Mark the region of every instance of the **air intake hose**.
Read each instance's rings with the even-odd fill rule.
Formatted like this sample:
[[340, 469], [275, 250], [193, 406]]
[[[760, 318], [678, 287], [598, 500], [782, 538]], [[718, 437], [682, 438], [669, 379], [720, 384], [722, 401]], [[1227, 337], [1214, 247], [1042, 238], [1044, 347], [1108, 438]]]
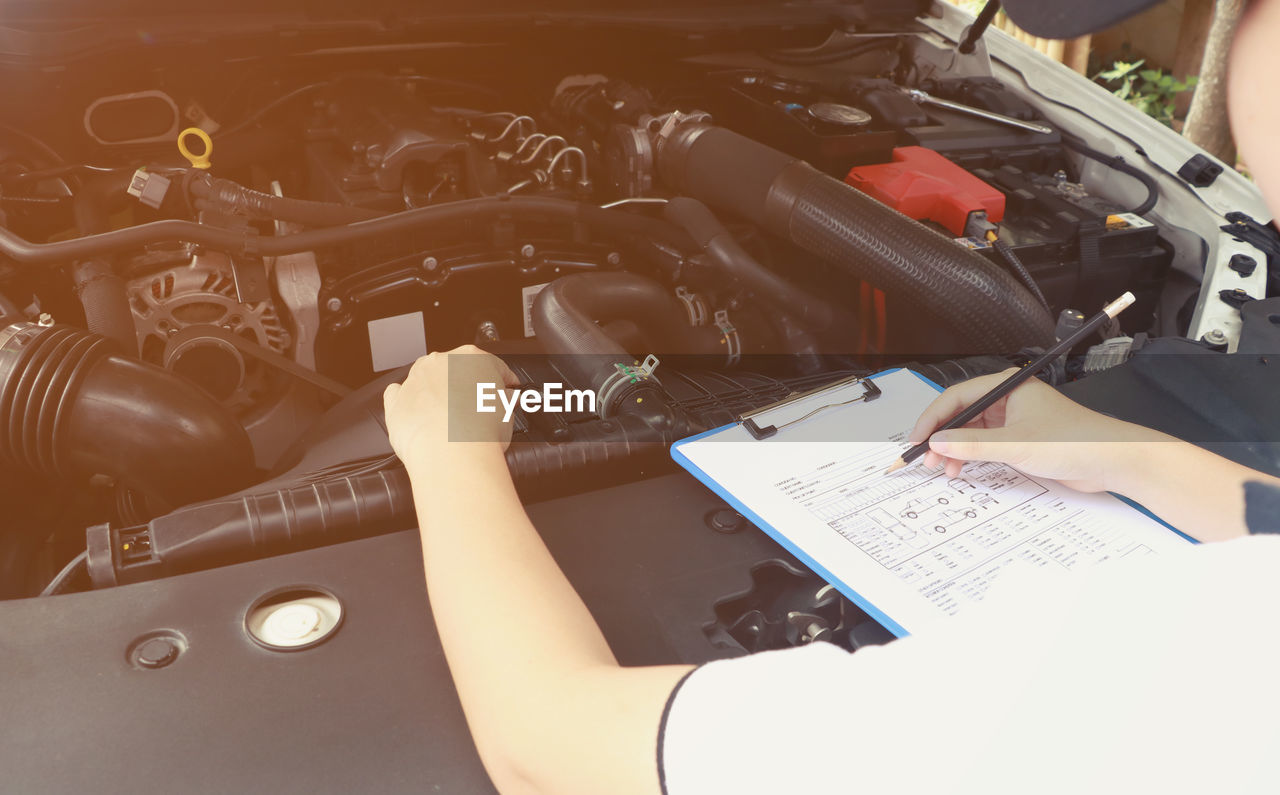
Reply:
[[251, 447], [243, 427], [221, 406], [193, 385], [166, 370], [112, 353], [112, 344], [101, 336], [70, 327], [18, 323], [0, 330], [0, 458], [15, 466], [52, 476], [72, 478], [108, 474], [127, 486], [172, 506], [226, 493], [246, 484], [254, 473]]
[[682, 227], [694, 241], [724, 273], [749, 289], [762, 301], [788, 314], [807, 327], [822, 330], [831, 326], [837, 316], [835, 309], [823, 300], [806, 292], [759, 264], [737, 241], [702, 202], [686, 197], [674, 197], [665, 205], [663, 213], [666, 219]]
[[384, 470], [326, 480], [257, 494], [237, 495], [182, 509], [133, 528], [115, 528], [105, 524], [88, 528], [88, 573], [95, 587], [105, 587], [239, 562], [303, 548], [376, 535], [413, 526], [415, 509], [408, 474], [403, 467], [395, 466]]
[[[615, 406], [649, 383], [648, 377], [634, 370], [636, 360], [600, 328], [599, 324], [617, 320], [633, 321], [657, 353], [708, 355], [722, 354], [725, 350], [723, 332], [714, 327], [692, 327], [677, 299], [652, 280], [628, 272], [579, 273], [562, 277], [551, 283], [538, 294], [531, 311], [532, 324], [537, 337], [551, 354], [563, 357], [557, 361], [574, 385], [598, 392], [597, 409], [604, 417], [612, 416]], [[612, 389], [625, 369], [633, 373], [631, 386]]]
[[708, 125], [677, 126], [658, 146], [657, 164], [661, 178], [672, 189], [738, 215], [820, 257], [856, 277], [867, 280], [911, 302], [923, 316], [939, 319], [956, 334], [952, 353], [1009, 353], [1031, 345], [1049, 346], [1054, 342], [1054, 321], [1022, 285], [993, 263], [799, 160], [729, 130]]

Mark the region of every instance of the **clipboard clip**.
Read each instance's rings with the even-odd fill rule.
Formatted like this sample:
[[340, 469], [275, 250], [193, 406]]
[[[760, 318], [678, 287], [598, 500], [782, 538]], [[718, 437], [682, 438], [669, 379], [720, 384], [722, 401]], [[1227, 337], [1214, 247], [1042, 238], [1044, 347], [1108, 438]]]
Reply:
[[[743, 414], [739, 416], [739, 421], [756, 441], [775, 436], [780, 429], [802, 422], [824, 411], [858, 402], [870, 402], [880, 397], [882, 391], [869, 377], [853, 376], [830, 384], [800, 393], [794, 393], [779, 401]], [[755, 418], [822, 393], [844, 388], [861, 382], [864, 390], [861, 395], [845, 400], [820, 406], [802, 416], [778, 425], [759, 426]]]

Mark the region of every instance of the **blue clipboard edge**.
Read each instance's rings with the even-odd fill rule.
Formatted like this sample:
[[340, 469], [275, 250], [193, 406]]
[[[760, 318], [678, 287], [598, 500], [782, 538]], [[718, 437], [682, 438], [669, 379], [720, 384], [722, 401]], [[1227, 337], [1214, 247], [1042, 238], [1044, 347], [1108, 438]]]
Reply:
[[[690, 460], [680, 449], [682, 445], [713, 436], [733, 427], [738, 423], [730, 423], [675, 442], [670, 449], [671, 458], [806, 566], [898, 638], [904, 637], [910, 634], [907, 630], [841, 580], [837, 578], [789, 539], [725, 489]], [[1177, 535], [1194, 544], [1199, 542], [1169, 524], [1141, 505], [1121, 495], [1110, 493], [1117, 499], [1153, 519]], [[918, 372], [907, 370], [940, 393], [944, 391], [942, 387]], [[873, 380], [899, 371], [906, 368], [893, 368], [868, 376]]]

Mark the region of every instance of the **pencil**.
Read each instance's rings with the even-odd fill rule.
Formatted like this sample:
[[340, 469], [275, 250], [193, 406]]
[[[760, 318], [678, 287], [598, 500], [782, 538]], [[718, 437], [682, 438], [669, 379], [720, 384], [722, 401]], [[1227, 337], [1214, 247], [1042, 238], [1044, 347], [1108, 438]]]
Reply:
[[[1063, 355], [1133, 303], [1135, 299], [1132, 293], [1126, 292], [1085, 323], [1073, 334], [1064, 339], [1045, 353], [1021, 368], [967, 408], [957, 414], [938, 428], [934, 432], [962, 427], [977, 417], [999, 400], [1006, 396], [1014, 389], [1052, 364], [1059, 356]], [[886, 475], [895, 472], [922, 456], [930, 448], [927, 440], [909, 448], [886, 470]]]

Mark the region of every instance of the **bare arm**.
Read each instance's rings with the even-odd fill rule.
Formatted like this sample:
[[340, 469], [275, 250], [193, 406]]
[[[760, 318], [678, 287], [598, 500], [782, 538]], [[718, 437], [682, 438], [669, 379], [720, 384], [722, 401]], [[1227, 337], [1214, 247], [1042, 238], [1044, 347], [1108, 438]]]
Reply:
[[1111, 491], [1133, 499], [1188, 535], [1203, 541], [1217, 541], [1246, 535], [1244, 485], [1252, 481], [1280, 485], [1280, 479], [1249, 469], [1174, 437], [1086, 409], [1039, 381], [1027, 382], [964, 429], [931, 433], [958, 410], [978, 399], [1005, 377], [1005, 373], [974, 379], [947, 389], [921, 417], [911, 435], [913, 443], [929, 438], [931, 450], [924, 459], [926, 465], [946, 464], [949, 472], [957, 473], [965, 460], [992, 460], [1012, 464], [1030, 474], [1053, 479], [1083, 491]]
[[[495, 358], [472, 348], [465, 356], [434, 354], [419, 361], [403, 386], [390, 388], [385, 399], [392, 442], [410, 473], [419, 518], [428, 590], [439, 635], [476, 745], [495, 786], [504, 793], [657, 793], [659, 788], [655, 758], [658, 724], [667, 696], [690, 666], [623, 668], [618, 665], [595, 622], [528, 520], [506, 469], [502, 429], [494, 415], [475, 415], [466, 404], [478, 379], [515, 385], [508, 370]], [[457, 438], [487, 438], [483, 441], [449, 441], [449, 421]], [[448, 378], [447, 367], [475, 370]], [[450, 415], [446, 417], [451, 380], [455, 388]]]

